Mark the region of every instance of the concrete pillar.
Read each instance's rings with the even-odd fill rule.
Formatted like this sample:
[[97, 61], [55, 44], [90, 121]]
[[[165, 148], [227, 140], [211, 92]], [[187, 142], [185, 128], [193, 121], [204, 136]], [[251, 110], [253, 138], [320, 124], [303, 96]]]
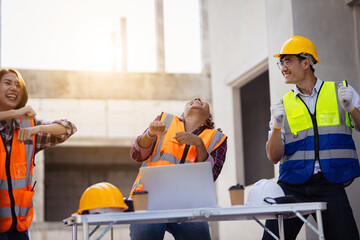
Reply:
[[270, 85], [270, 95], [271, 103], [273, 103], [278, 99], [284, 95], [287, 91], [291, 89], [291, 86], [287, 86], [284, 84], [283, 77], [276, 64], [278, 59], [273, 57], [273, 55], [279, 52], [284, 42], [290, 37], [294, 34], [293, 26], [292, 5], [292, 1], [290, 0], [278, 1], [280, 0], [271, 0], [265, 1], [266, 5], [267, 23], [268, 53], [268, 57]]
[[112, 48], [112, 71], [115, 72], [116, 72], [117, 61], [116, 54], [117, 56], [116, 51], [116, 32], [112, 32], [111, 34]]
[[155, 0], [155, 16], [156, 22], [155, 26], [156, 32], [156, 46], [157, 66], [157, 71], [160, 72], [164, 72], [165, 70], [165, 65], [164, 44], [164, 27], [163, 6], [163, 0]]
[[[359, 0], [338, 1], [332, 0], [320, 0], [316, 1], [308, 0], [301, 1], [289, 0], [284, 1], [274, 0], [266, 1], [267, 6], [269, 55], [270, 88], [271, 102], [283, 96], [286, 92], [294, 87], [293, 85], [286, 86], [283, 82], [283, 78], [280, 73], [275, 64], [276, 60], [271, 56], [279, 51], [282, 45], [287, 39], [293, 35], [300, 35], [308, 38], [315, 44], [320, 62], [319, 64], [315, 65], [315, 75], [322, 80], [333, 81], [338, 81], [346, 79], [359, 93], [360, 66], [359, 35]], [[360, 208], [358, 207], [360, 200], [359, 188], [360, 182], [357, 178], [351, 186], [346, 189], [349, 197], [358, 226], [360, 223]], [[357, 148], [360, 149], [360, 133], [353, 133]], [[312, 235], [311, 231], [305, 231], [308, 238]], [[360, 156], [359, 150], [357, 155]], [[279, 170], [275, 170], [277, 174]]]
[[[266, 7], [267, 27], [268, 49], [268, 60], [270, 95], [270, 100], [271, 104], [275, 103], [275, 102], [290, 90], [291, 90], [293, 86], [284, 84], [283, 77], [276, 64], [278, 59], [273, 57], [273, 55], [279, 52], [284, 42], [290, 37], [294, 34], [293, 26], [292, 5], [292, 0], [277, 1], [279, 0], [271, 0], [269, 1], [265, 1]], [[279, 169], [277, 164], [274, 168], [274, 174], [276, 180], [279, 175]]]
[[[0, 57], [2, 52], [1, 45], [1, 40], [2, 34], [1, 33], [2, 33], [1, 29], [2, 31], [1, 27], [2, 23], [1, 25], [2, 20], [1, 11], [2, 1], [0, 0], [0, 55]], [[0, 67], [2, 67], [1, 58], [0, 59]]]
[[44, 213], [45, 207], [45, 164], [44, 151], [41, 151], [36, 154], [35, 159], [35, 165], [36, 165], [33, 171], [33, 185], [36, 180], [35, 193], [33, 198], [34, 212], [34, 217], [33, 222], [38, 223], [44, 222], [45, 220], [45, 211]]
[[[357, 75], [356, 79], [360, 79], [360, 0], [352, 0], [351, 3], [353, 4], [348, 4], [352, 9], [352, 13], [354, 25], [353, 27], [354, 29], [354, 40], [355, 46], [354, 44], [355, 63], [356, 69], [356, 75]], [[360, 81], [356, 81], [352, 83], [355, 88], [359, 90], [360, 88]]]
[[123, 72], [127, 72], [127, 23], [126, 18], [121, 18], [121, 47], [122, 65], [122, 70]]
[[210, 42], [208, 30], [208, 1], [206, 0], [199, 0], [200, 18], [200, 24], [201, 44], [201, 62], [202, 66], [201, 70], [203, 75], [209, 75], [210, 73]]

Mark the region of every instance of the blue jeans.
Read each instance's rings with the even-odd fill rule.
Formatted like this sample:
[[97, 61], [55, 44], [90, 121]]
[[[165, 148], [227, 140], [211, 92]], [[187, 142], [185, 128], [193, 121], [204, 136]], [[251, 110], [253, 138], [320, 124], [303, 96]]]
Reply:
[[19, 232], [16, 230], [11, 230], [5, 233], [0, 233], [0, 240], [29, 240], [28, 231], [29, 230], [27, 230], [23, 232]]
[[130, 236], [131, 240], [163, 240], [166, 230], [173, 235], [175, 240], [209, 240], [211, 239], [210, 235], [209, 226], [207, 222], [183, 222], [179, 223], [165, 223], [143, 224], [130, 224]]
[[[293, 195], [302, 202], [327, 202], [327, 210], [322, 211], [322, 216], [325, 239], [328, 240], [338, 240], [342, 239], [355, 240], [359, 240], [359, 234], [352, 210], [350, 205], [343, 185], [328, 182], [321, 174], [319, 178], [315, 179], [313, 178], [309, 181], [303, 184], [298, 184], [298, 185], [279, 182], [279, 184], [284, 191], [285, 195]], [[286, 240], [295, 239], [301, 228], [303, 223], [299, 218], [295, 217], [295, 218], [284, 220], [284, 226], [285, 238]], [[279, 237], [277, 220], [268, 220], [265, 225], [274, 233]], [[268, 233], [264, 231], [263, 240], [273, 239]], [[316, 219], [316, 215], [313, 213], [314, 219]]]

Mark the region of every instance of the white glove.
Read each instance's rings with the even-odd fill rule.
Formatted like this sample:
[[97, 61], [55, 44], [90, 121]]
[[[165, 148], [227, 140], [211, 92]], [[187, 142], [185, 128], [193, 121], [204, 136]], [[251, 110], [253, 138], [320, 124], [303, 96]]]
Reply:
[[282, 101], [278, 101], [278, 102], [271, 106], [271, 114], [273, 122], [273, 127], [278, 128], [276, 129], [281, 129], [284, 125], [285, 111], [284, 106]]
[[354, 107], [352, 100], [353, 96], [353, 92], [352, 89], [349, 88], [342, 85], [344, 84], [340, 83], [339, 82], [338, 89], [338, 98], [339, 96], [340, 103], [343, 109], [347, 112], [353, 111]]

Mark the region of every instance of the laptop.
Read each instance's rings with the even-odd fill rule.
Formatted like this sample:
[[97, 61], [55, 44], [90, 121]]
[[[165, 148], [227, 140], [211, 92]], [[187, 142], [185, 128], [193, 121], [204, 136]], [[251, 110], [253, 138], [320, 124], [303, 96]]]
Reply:
[[148, 199], [148, 210], [158, 210], [181, 209], [196, 208], [217, 207], [216, 197], [211, 166], [211, 163], [207, 162], [201, 162], [202, 163], [168, 165], [166, 166], [144, 167], [140, 167], [140, 171], [142, 180], [143, 189], [149, 192]]

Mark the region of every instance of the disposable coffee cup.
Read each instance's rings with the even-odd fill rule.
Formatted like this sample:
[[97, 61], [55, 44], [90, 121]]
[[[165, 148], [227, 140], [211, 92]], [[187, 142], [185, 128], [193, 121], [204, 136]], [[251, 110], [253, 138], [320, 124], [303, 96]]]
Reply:
[[142, 211], [147, 210], [148, 206], [148, 193], [147, 191], [137, 192], [139, 191], [134, 191], [133, 194], [132, 199], [133, 197], [133, 203], [134, 211]]
[[231, 205], [244, 205], [244, 186], [239, 184], [232, 186], [229, 189], [230, 198], [231, 202]]

